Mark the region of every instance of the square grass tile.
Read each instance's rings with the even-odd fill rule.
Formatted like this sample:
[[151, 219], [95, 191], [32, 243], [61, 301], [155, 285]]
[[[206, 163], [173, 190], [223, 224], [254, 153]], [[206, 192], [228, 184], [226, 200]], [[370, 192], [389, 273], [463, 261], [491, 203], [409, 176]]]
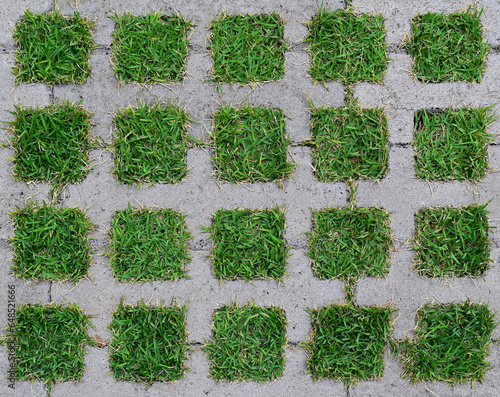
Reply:
[[485, 59], [490, 46], [483, 38], [480, 17], [483, 11], [470, 7], [465, 11], [446, 15], [434, 13], [429, 13], [422, 15], [418, 15], [411, 20], [411, 38], [405, 38], [407, 50], [413, 59], [412, 74], [418, 80], [425, 82], [455, 82], [459, 81], [480, 82], [485, 69]]
[[185, 216], [175, 210], [167, 209], [154, 210], [147, 208], [133, 208], [129, 207], [126, 211], [116, 211], [110, 231], [110, 252], [108, 253], [114, 275], [120, 282], [166, 280], [175, 280], [186, 277], [185, 264], [190, 261], [191, 257], [188, 252], [187, 240], [192, 238], [186, 227]]
[[287, 321], [283, 309], [273, 306], [269, 308], [256, 306], [253, 302], [243, 306], [239, 306], [235, 303], [221, 307], [214, 313], [212, 326], [213, 334], [213, 339], [202, 348], [207, 354], [211, 364], [209, 375], [217, 380], [232, 381], [255, 381], [262, 382], [275, 380], [283, 374], [285, 361], [284, 352], [286, 344], [286, 331]]
[[385, 41], [386, 30], [384, 26], [384, 17], [380, 15], [358, 14], [349, 9], [339, 9], [329, 13], [322, 5], [318, 11], [308, 23], [308, 33], [304, 40], [309, 46], [311, 61], [309, 72], [313, 80], [321, 82], [334, 81], [340, 81], [346, 84], [351, 84], [363, 81], [378, 83], [382, 83], [389, 60], [387, 56], [387, 45]]
[[486, 205], [473, 205], [464, 207], [454, 208], [449, 207], [439, 208], [423, 208], [418, 211], [415, 218], [416, 224], [415, 235], [412, 240], [416, 250], [415, 269], [421, 275], [429, 277], [472, 277], [483, 276], [491, 261], [489, 254], [488, 237], [489, 226]]
[[211, 227], [204, 230], [210, 233], [213, 244], [211, 255], [214, 275], [220, 280], [244, 279], [248, 280], [270, 278], [280, 280], [284, 277], [289, 248], [285, 245], [285, 215], [278, 207], [262, 210], [250, 210], [246, 209], [222, 210], [218, 211], [214, 214]]
[[114, 116], [115, 132], [115, 139], [112, 148], [115, 154], [113, 171], [119, 182], [128, 184], [155, 183], [177, 183], [184, 179], [187, 173], [186, 157], [188, 144], [187, 129], [190, 120], [186, 111], [180, 107], [169, 103], [162, 106], [158, 103], [152, 106], [140, 102], [137, 108], [129, 107], [121, 110]]
[[277, 13], [254, 15], [240, 15], [228, 16], [223, 12], [216, 20], [211, 22], [211, 34], [209, 38], [210, 51], [213, 61], [213, 80], [219, 83], [236, 83], [245, 84], [277, 80], [284, 78], [285, 68], [285, 51], [289, 50], [288, 42], [284, 38], [284, 23]]
[[141, 84], [149, 84], [167, 82], [179, 82], [184, 78], [189, 42], [187, 35], [192, 25], [180, 15], [165, 16], [158, 12], [152, 12], [144, 16], [134, 16], [128, 12], [121, 16], [117, 14], [110, 18], [117, 23], [114, 32], [112, 61], [119, 83], [133, 82]]
[[417, 326], [414, 331], [415, 338], [407, 340], [403, 344], [401, 353], [403, 360], [404, 376], [414, 383], [424, 381], [444, 381], [452, 384], [479, 381], [483, 381], [487, 371], [491, 368], [491, 364], [485, 360], [490, 350], [492, 333], [497, 324], [494, 320], [494, 315], [486, 305], [463, 302], [465, 303], [439, 304], [426, 304], [417, 311]]
[[280, 109], [273, 109], [260, 106], [256, 107], [244, 106], [234, 108], [230, 105], [223, 105], [220, 110], [214, 114], [214, 124], [213, 137], [215, 149], [215, 153], [212, 159], [218, 179], [229, 182], [259, 182], [276, 181], [280, 183], [291, 174], [294, 165], [287, 162], [287, 150], [291, 142], [285, 134], [285, 119], [284, 112]]
[[186, 325], [186, 314], [187, 306], [166, 306], [162, 304], [156, 307], [148, 306], [142, 301], [133, 306], [125, 305], [122, 300], [114, 312], [109, 328], [112, 334], [112, 338], [109, 348], [109, 366], [115, 380], [141, 382], [148, 384], [173, 381], [183, 377], [186, 371], [185, 361], [187, 357], [186, 352], [188, 348]]
[[348, 383], [355, 383], [360, 380], [377, 379], [382, 377], [384, 373], [384, 353], [389, 340], [393, 322], [392, 318], [393, 308], [389, 306], [385, 307], [361, 307], [350, 305], [338, 305], [334, 304], [323, 308], [307, 310], [311, 318], [312, 328], [310, 340], [302, 344], [308, 352], [307, 371], [315, 380], [322, 379], [331, 379]]
[[311, 144], [313, 148], [312, 155], [314, 162], [316, 178], [321, 181], [331, 182], [340, 180], [345, 181], [360, 179], [366, 179], [377, 180], [382, 178], [386, 175], [388, 168], [388, 122], [383, 110], [379, 108], [371, 109], [362, 109], [355, 103], [343, 108], [336, 108], [312, 107], [311, 124]]
[[415, 112], [415, 132], [414, 141], [416, 174], [418, 178], [429, 180], [479, 180], [484, 177], [489, 167], [487, 158], [488, 146], [492, 139], [491, 135], [487, 133], [487, 127], [496, 118], [488, 113], [490, 108], [462, 108], [458, 109], [448, 109], [436, 112], [424, 110]]
[[31, 202], [23, 208], [18, 208], [10, 214], [14, 223], [14, 237], [10, 240], [14, 248], [12, 272], [18, 277], [29, 280], [47, 280], [70, 281], [76, 282], [88, 275], [88, 269], [91, 263], [90, 247], [87, 235], [94, 227], [85, 213], [77, 208], [58, 208], [46, 203], [38, 206]]
[[21, 19], [15, 26], [13, 36], [18, 47], [15, 56], [17, 64], [13, 68], [17, 83], [46, 83], [50, 85], [57, 84], [79, 84], [85, 82], [91, 73], [89, 63], [91, 50], [96, 48], [91, 31], [96, 21], [91, 21], [81, 17], [77, 11], [72, 17], [62, 16], [58, 11], [46, 14], [35, 14], [27, 10]]
[[322, 279], [338, 278], [344, 280], [362, 277], [385, 277], [390, 265], [390, 251], [393, 245], [391, 234], [389, 214], [386, 210], [379, 208], [349, 208], [327, 208], [317, 211], [313, 210], [313, 231], [308, 233], [308, 250], [307, 255], [311, 258], [314, 275]]

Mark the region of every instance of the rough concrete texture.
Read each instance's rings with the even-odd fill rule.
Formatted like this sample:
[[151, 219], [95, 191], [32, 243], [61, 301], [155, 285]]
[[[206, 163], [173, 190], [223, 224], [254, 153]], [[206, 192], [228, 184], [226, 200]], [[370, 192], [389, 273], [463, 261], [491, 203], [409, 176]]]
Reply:
[[[190, 170], [185, 180], [176, 185], [133, 187], [118, 184], [111, 172], [112, 154], [103, 150], [91, 152], [94, 167], [83, 183], [65, 188], [61, 204], [83, 208], [99, 228], [92, 235], [93, 260], [89, 279], [76, 284], [44, 282], [37, 284], [16, 279], [9, 273], [12, 257], [9, 239], [14, 233], [8, 214], [33, 195], [39, 200], [49, 200], [49, 185], [32, 186], [12, 180], [11, 150], [2, 148], [0, 152], [0, 269], [5, 305], [0, 314], [1, 326], [7, 325], [7, 285], [15, 284], [17, 303], [73, 302], [94, 316], [92, 333], [107, 341], [111, 336], [107, 329], [114, 308], [123, 296], [128, 304], [144, 299], [153, 303], [174, 298], [181, 304], [188, 304], [187, 325], [191, 346], [186, 377], [175, 384], [153, 384], [149, 389], [139, 384], [114, 381], [107, 364], [107, 349], [87, 348], [86, 369], [81, 383], [66, 382], [55, 386], [53, 396], [202, 396], [404, 396], [497, 396], [500, 385], [500, 347], [495, 343], [488, 358], [494, 366], [482, 384], [450, 386], [444, 383], [410, 384], [401, 377], [401, 363], [387, 355], [384, 375], [380, 380], [362, 382], [347, 389], [340, 382], [326, 381], [314, 382], [306, 372], [305, 352], [297, 344], [306, 339], [311, 325], [305, 308], [344, 301], [343, 284], [339, 281], [325, 281], [314, 278], [306, 252], [306, 232], [311, 229], [311, 209], [346, 205], [349, 199], [345, 183], [321, 183], [314, 179], [310, 148], [292, 147], [288, 159], [298, 164], [292, 176], [281, 189], [274, 183], [238, 185], [217, 182], [214, 177], [210, 148], [189, 148], [187, 158]], [[41, 84], [15, 86], [11, 71], [15, 47], [9, 31], [27, 8], [35, 12], [45, 12], [55, 7], [52, 1], [4, 0], [0, 9], [0, 109], [11, 112], [15, 103], [27, 106], [44, 106], [59, 100], [83, 101], [83, 106], [93, 112], [94, 132], [108, 143], [112, 141], [113, 115], [120, 108], [139, 101], [173, 101], [185, 106], [193, 119], [187, 133], [206, 142], [210, 136], [212, 114], [225, 102], [259, 104], [282, 108], [287, 116], [287, 132], [295, 143], [310, 137], [307, 96], [317, 105], [341, 106], [344, 101], [343, 85], [337, 83], [314, 85], [307, 72], [309, 60], [306, 46], [300, 41], [308, 29], [303, 25], [317, 10], [316, 0], [260, 0], [249, 2], [238, 0], [186, 1], [78, 0], [56, 2], [62, 13], [68, 15], [76, 11], [96, 21], [94, 36], [99, 47], [91, 55], [92, 76], [85, 84], [48, 87]], [[383, 85], [357, 84], [354, 91], [363, 107], [384, 106], [389, 117], [390, 142], [389, 175], [378, 183], [363, 181], [359, 183], [356, 202], [358, 206], [381, 206], [390, 211], [396, 246], [391, 255], [391, 268], [386, 279], [361, 279], [356, 285], [356, 304], [370, 306], [392, 302], [397, 308], [393, 336], [398, 339], [411, 334], [417, 309], [426, 302], [457, 302], [469, 298], [474, 302], [489, 303], [493, 311], [500, 310], [500, 270], [497, 265], [500, 254], [500, 173], [500, 149], [494, 141], [489, 150], [491, 172], [479, 183], [458, 182], [430, 183], [416, 179], [413, 161], [413, 112], [420, 109], [467, 105], [482, 106], [496, 105], [500, 99], [500, 23], [500, 1], [481, 0], [478, 7], [485, 8], [481, 18], [486, 28], [485, 37], [492, 45], [482, 83], [417, 84], [410, 77], [411, 59], [399, 46], [410, 29], [410, 18], [421, 12], [454, 12], [467, 6], [463, 0], [354, 0], [353, 5], [359, 12], [382, 13], [385, 17], [391, 61]], [[210, 323], [213, 311], [222, 304], [233, 302], [245, 303], [251, 299], [260, 305], [278, 305], [284, 308], [288, 319], [286, 355], [288, 359], [283, 377], [272, 383], [217, 383], [208, 376], [209, 362], [200, 348], [211, 335]], [[189, 266], [189, 278], [176, 282], [122, 284], [114, 280], [105, 252], [109, 243], [107, 234], [114, 211], [126, 208], [128, 203], [177, 209], [186, 214], [188, 227], [194, 237], [188, 245], [193, 259]], [[282, 283], [262, 280], [253, 282], [233, 281], [220, 284], [212, 275], [208, 256], [211, 243], [200, 227], [209, 225], [213, 212], [221, 208], [256, 208], [282, 205], [286, 210], [286, 240], [291, 249], [287, 275]], [[491, 225], [492, 266], [483, 279], [423, 279], [412, 270], [413, 251], [408, 241], [414, 231], [414, 214], [422, 206], [464, 205], [490, 201]], [[128, 12], [138, 15], [160, 9], [165, 13], [179, 12], [195, 24], [191, 37], [191, 51], [187, 61], [187, 76], [182, 83], [141, 88], [135, 85], [118, 86], [109, 59], [114, 23], [108, 16]], [[220, 96], [215, 85], [206, 81], [210, 77], [211, 60], [207, 50], [210, 21], [225, 9], [227, 13], [267, 13], [276, 10], [286, 22], [285, 32], [292, 49], [286, 55], [286, 74], [282, 80], [253, 87], [223, 86]], [[0, 349], [0, 396], [44, 396], [46, 391], [41, 383], [18, 382], [14, 391], [7, 387], [6, 373], [9, 364], [6, 349]], [[329, 10], [344, 6], [342, 1], [328, 1]], [[490, 133], [500, 134], [500, 121], [490, 127]], [[1, 120], [11, 120], [12, 116], [5, 112]]]

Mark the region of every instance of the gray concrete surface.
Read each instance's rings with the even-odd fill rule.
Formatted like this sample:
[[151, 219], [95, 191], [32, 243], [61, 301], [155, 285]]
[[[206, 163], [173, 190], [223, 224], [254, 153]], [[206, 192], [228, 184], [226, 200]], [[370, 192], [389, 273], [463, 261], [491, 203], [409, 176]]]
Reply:
[[[255, 396], [500, 396], [500, 346], [495, 344], [488, 359], [494, 366], [482, 384], [450, 386], [444, 383], [409, 384], [401, 376], [401, 363], [387, 355], [384, 376], [379, 380], [362, 382], [347, 389], [339, 382], [328, 381], [314, 382], [306, 373], [305, 352], [296, 345], [307, 337], [311, 327], [305, 308], [344, 301], [343, 284], [338, 281], [322, 281], [314, 278], [306, 254], [306, 233], [311, 227], [310, 209], [346, 205], [348, 194], [345, 183], [320, 183], [313, 178], [310, 149], [293, 147], [288, 158], [298, 164], [294, 173], [281, 189], [274, 183], [239, 185], [219, 183], [214, 179], [210, 149], [189, 148], [187, 159], [190, 170], [185, 181], [176, 185], [161, 185], [138, 188], [119, 185], [111, 173], [112, 156], [108, 151], [92, 151], [94, 169], [81, 184], [70, 186], [65, 190], [62, 205], [84, 208], [98, 229], [92, 236], [93, 258], [90, 279], [76, 284], [43, 282], [35, 284], [16, 279], [9, 272], [12, 256], [9, 242], [13, 229], [7, 213], [24, 204], [28, 197], [49, 200], [49, 185], [32, 186], [12, 180], [11, 149], [0, 149], [0, 276], [5, 305], [0, 311], [0, 326], [7, 324], [7, 285], [15, 284], [17, 303], [74, 302], [95, 316], [90, 334], [108, 340], [112, 310], [123, 296], [131, 304], [142, 298], [155, 302], [175, 297], [180, 304], [189, 304], [187, 317], [190, 346], [187, 377], [173, 384], [154, 384], [148, 389], [139, 384], [114, 381], [107, 365], [107, 349], [87, 348], [86, 369], [81, 383], [66, 382], [55, 386], [53, 396]], [[94, 113], [95, 133], [111, 143], [112, 117], [118, 108], [144, 100], [172, 100], [183, 105], [197, 122], [190, 125], [188, 134], [207, 141], [211, 128], [211, 115], [223, 102], [259, 104], [283, 108], [288, 117], [287, 132], [293, 141], [299, 142], [309, 138], [309, 114], [306, 94], [317, 105], [342, 106], [344, 99], [342, 84], [314, 85], [307, 73], [309, 57], [301, 39], [307, 30], [303, 23], [317, 11], [316, 0], [259, 0], [248, 2], [237, 0], [187, 1], [77, 0], [67, 1], [3, 0], [0, 9], [0, 110], [11, 111], [15, 103], [30, 106], [44, 106], [59, 100], [83, 101], [83, 105]], [[399, 339], [411, 334], [417, 309], [424, 303], [461, 301], [468, 298], [475, 302], [489, 303], [493, 311], [500, 310], [500, 270], [497, 265], [500, 254], [500, 173], [500, 149], [496, 140], [489, 148], [491, 171], [480, 183], [457, 182], [429, 183], [415, 179], [413, 160], [413, 111], [425, 108], [471, 105], [478, 106], [496, 105], [500, 99], [500, 0], [483, 0], [478, 3], [484, 10], [485, 37], [492, 45], [483, 82], [479, 84], [453, 83], [424, 85], [413, 82], [410, 75], [411, 59], [399, 46], [410, 28], [410, 18], [420, 12], [455, 12], [467, 4], [459, 0], [356, 0], [352, 3], [360, 12], [384, 13], [391, 59], [383, 85], [358, 84], [354, 91], [362, 106], [385, 106], [389, 121], [390, 136], [389, 173], [380, 183], [359, 182], [357, 206], [382, 206], [390, 211], [396, 246], [391, 255], [391, 267], [387, 279], [361, 279], [356, 286], [356, 304], [369, 306], [392, 302], [397, 308], [393, 336]], [[279, 305], [285, 309], [288, 320], [285, 375], [273, 383], [217, 383], [208, 377], [209, 361], [199, 348], [211, 335], [210, 324], [213, 311], [220, 305], [235, 300], [243, 304], [252, 298], [259, 305]], [[108, 246], [107, 234], [114, 210], [126, 208], [128, 203], [174, 208], [187, 214], [188, 228], [195, 238], [188, 243], [193, 259], [189, 266], [189, 278], [175, 283], [120, 284], [114, 280], [105, 251]], [[15, 46], [9, 30], [28, 7], [34, 12], [46, 12], [56, 4], [68, 16], [77, 10], [84, 16], [97, 20], [93, 35], [100, 46], [92, 54], [92, 75], [86, 84], [49, 87], [39, 84], [15, 86], [11, 70]], [[286, 240], [291, 249], [287, 276], [282, 283], [267, 281], [218, 283], [212, 275], [208, 256], [211, 242], [199, 227], [209, 225], [212, 213], [218, 209], [239, 207], [258, 208], [282, 204], [286, 209]], [[413, 252], [408, 242], [414, 230], [414, 214], [422, 206], [464, 205], [488, 201], [492, 226], [491, 241], [493, 265], [483, 279], [425, 279], [417, 276], [412, 267]], [[156, 85], [143, 89], [134, 85], [118, 86], [109, 58], [114, 23], [108, 18], [113, 12], [141, 14], [161, 8], [165, 14], [178, 11], [196, 25], [191, 37], [191, 52], [187, 61], [187, 76], [181, 84]], [[227, 13], [264, 13], [276, 10], [286, 21], [286, 33], [292, 49], [286, 55], [286, 75], [281, 81], [263, 84], [254, 88], [223, 85], [221, 96], [213, 84], [206, 82], [212, 64], [207, 49], [208, 25], [224, 8]], [[8, 353], [3, 347], [0, 351], [0, 396], [42, 396], [47, 393], [41, 383], [18, 382], [14, 391], [7, 388]], [[328, 6], [331, 10], [343, 6], [343, 1], [330, 0]], [[500, 134], [500, 121], [491, 126], [490, 133]], [[11, 120], [12, 116], [4, 111], [1, 120]]]

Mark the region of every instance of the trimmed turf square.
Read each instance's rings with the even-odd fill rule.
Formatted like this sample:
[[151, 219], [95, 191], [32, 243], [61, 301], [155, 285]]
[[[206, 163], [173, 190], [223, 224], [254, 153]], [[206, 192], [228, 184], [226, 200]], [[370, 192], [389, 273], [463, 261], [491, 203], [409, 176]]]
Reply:
[[464, 207], [454, 208], [449, 207], [439, 208], [423, 208], [418, 211], [415, 218], [416, 224], [415, 234], [412, 240], [416, 250], [415, 267], [418, 274], [428, 277], [472, 277], [483, 276], [491, 261], [489, 254], [491, 250], [488, 246], [488, 233], [489, 229], [486, 205], [473, 205]]
[[129, 107], [121, 110], [114, 116], [115, 132], [115, 139], [113, 145], [114, 157], [114, 166], [113, 171], [119, 182], [128, 184], [155, 183], [177, 183], [184, 179], [187, 173], [186, 157], [188, 144], [186, 131], [190, 120], [186, 111], [179, 106], [168, 103], [163, 106], [158, 103], [152, 106], [140, 102], [137, 108]]
[[214, 121], [213, 138], [215, 149], [213, 160], [216, 175], [219, 180], [230, 182], [259, 182], [276, 181], [280, 183], [290, 175], [295, 165], [287, 163], [287, 150], [291, 142], [285, 134], [285, 119], [284, 112], [280, 109], [273, 109], [260, 106], [256, 107], [244, 106], [234, 108], [230, 105], [223, 105], [220, 110], [214, 114]]
[[211, 34], [209, 38], [210, 51], [213, 61], [213, 80], [219, 83], [235, 83], [245, 84], [277, 80], [284, 78], [285, 68], [285, 58], [284, 54], [289, 48], [287, 41], [284, 37], [284, 23], [277, 13], [254, 15], [240, 15], [228, 16], [223, 12], [217, 19], [211, 22]]
[[17, 64], [12, 68], [18, 83], [72, 84], [79, 84], [85, 82], [91, 73], [89, 63], [91, 50], [96, 47], [92, 35], [92, 28], [96, 22], [82, 18], [77, 11], [71, 18], [61, 15], [58, 11], [46, 14], [35, 14], [27, 10], [15, 27], [13, 33], [17, 46], [15, 58]]
[[141, 84], [149, 84], [167, 82], [179, 82], [184, 78], [185, 72], [186, 59], [189, 52], [189, 40], [187, 36], [192, 24], [179, 15], [164, 16], [159, 12], [152, 12], [144, 16], [134, 16], [128, 12], [121, 16], [117, 14], [110, 18], [117, 24], [113, 33], [113, 51], [111, 56], [113, 65], [118, 79], [121, 83], [133, 82]]
[[156, 307], [148, 306], [143, 302], [139, 302], [135, 305], [125, 305], [122, 300], [114, 312], [109, 328], [112, 334], [112, 339], [109, 346], [109, 366], [115, 380], [141, 382], [148, 384], [173, 381], [183, 377], [186, 371], [185, 361], [187, 357], [186, 352], [188, 348], [186, 325], [186, 314], [187, 306], [166, 306], [162, 304]]
[[204, 229], [209, 232], [213, 243], [211, 254], [213, 271], [216, 278], [223, 280], [246, 279], [245, 280], [271, 278], [280, 280], [284, 277], [289, 248], [285, 245], [285, 215], [278, 207], [262, 210], [235, 209], [231, 210], [219, 210], [213, 216], [211, 228]]
[[490, 46], [483, 38], [480, 17], [483, 11], [470, 7], [465, 11], [446, 15], [434, 13], [429, 13], [422, 15], [418, 15], [411, 20], [411, 37], [405, 39], [407, 49], [413, 59], [412, 74], [416, 79], [425, 82], [455, 82], [459, 81], [480, 82], [485, 69], [485, 59]]
[[110, 231], [110, 246], [109, 253], [112, 269], [115, 276], [121, 282], [168, 280], [175, 280], [186, 277], [185, 265], [192, 259], [188, 252], [187, 240], [192, 238], [186, 227], [185, 216], [175, 210], [167, 209], [154, 210], [147, 208], [133, 208], [129, 207], [126, 211], [116, 211]]
[[58, 208], [45, 203], [39, 206], [31, 202], [23, 208], [19, 208], [10, 214], [14, 223], [14, 236], [11, 241], [14, 248], [12, 272], [18, 277], [29, 280], [47, 280], [70, 281], [76, 282], [88, 275], [88, 270], [91, 263], [91, 249], [86, 235], [95, 227], [84, 212], [77, 208]]
[[404, 376], [414, 383], [424, 381], [444, 381], [452, 384], [479, 381], [483, 381], [487, 371], [491, 368], [491, 364], [485, 360], [489, 353], [491, 344], [492, 333], [497, 324], [494, 320], [494, 315], [486, 305], [465, 302], [460, 304], [456, 303], [448, 304], [426, 304], [417, 311], [417, 326], [414, 331], [416, 338], [407, 340], [403, 344], [401, 353], [403, 360]]
[[389, 60], [387, 56], [387, 45], [385, 41], [386, 30], [384, 26], [384, 17], [380, 15], [358, 14], [349, 9], [339, 9], [329, 13], [323, 5], [308, 23], [308, 33], [304, 39], [309, 45], [309, 52], [311, 56], [311, 62], [309, 72], [313, 80], [321, 82], [334, 81], [340, 81], [346, 84], [351, 84], [363, 81], [378, 83], [382, 83]]
[[339, 305], [336, 304], [317, 309], [308, 309], [312, 324], [311, 340], [302, 344], [310, 354], [307, 363], [307, 371], [315, 380], [324, 379], [330, 379], [347, 382], [347, 384], [354, 383], [360, 380], [377, 379], [384, 375], [384, 353], [389, 340], [392, 327], [392, 314], [395, 310], [391, 307], [361, 307], [349, 305]]
[[217, 380], [232, 381], [255, 381], [262, 382], [275, 380], [283, 373], [285, 361], [284, 352], [286, 344], [286, 331], [287, 321], [283, 309], [273, 306], [269, 308], [260, 307], [252, 303], [242, 306], [233, 303], [220, 308], [214, 313], [212, 326], [213, 334], [213, 339], [202, 348], [207, 354], [211, 364], [209, 375]]
[[479, 180], [485, 176], [489, 166], [487, 157], [488, 153], [488, 145], [493, 137], [487, 133], [487, 127], [496, 118], [488, 113], [491, 108], [460, 108], [458, 109], [449, 109], [437, 112], [425, 110], [415, 112], [415, 120], [414, 141], [416, 174], [418, 178], [429, 180]]

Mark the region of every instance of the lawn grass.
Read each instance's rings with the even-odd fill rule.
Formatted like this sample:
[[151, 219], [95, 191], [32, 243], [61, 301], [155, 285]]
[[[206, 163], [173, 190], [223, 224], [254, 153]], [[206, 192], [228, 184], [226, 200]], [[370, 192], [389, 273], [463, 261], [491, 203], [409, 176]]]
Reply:
[[14, 237], [10, 240], [14, 248], [13, 255], [13, 265], [12, 270], [15, 276], [32, 281], [39, 280], [71, 281], [75, 283], [88, 275], [88, 270], [91, 263], [91, 249], [86, 235], [95, 227], [85, 213], [77, 208], [59, 208], [46, 203], [39, 205], [30, 202], [23, 208], [19, 208], [9, 214], [14, 221]]
[[497, 118], [489, 113], [490, 107], [484, 108], [473, 108], [465, 107], [457, 109], [448, 109], [440, 111], [433, 111], [423, 110], [415, 112], [415, 118], [414, 141], [416, 174], [418, 178], [429, 180], [472, 180], [477, 181], [484, 177], [488, 169], [488, 145], [493, 137], [487, 133], [487, 126]]
[[95, 22], [81, 17], [77, 11], [72, 17], [65, 17], [57, 11], [45, 14], [35, 14], [27, 10], [13, 30], [13, 36], [17, 45], [17, 50], [15, 56], [16, 64], [12, 69], [18, 83], [45, 83], [49, 85], [58, 84], [79, 84], [85, 82], [91, 73], [89, 63], [91, 50], [96, 48], [92, 35], [92, 29]]
[[483, 276], [491, 261], [489, 254], [491, 250], [488, 246], [488, 212], [485, 208], [487, 204], [481, 205], [475, 204], [457, 208], [448, 207], [438, 208], [422, 208], [415, 215], [416, 227], [415, 234], [412, 240], [416, 250], [416, 254], [414, 266], [418, 274], [428, 277], [474, 277]]
[[384, 373], [384, 353], [389, 340], [393, 322], [392, 315], [395, 309], [389, 306], [383, 307], [360, 307], [352, 305], [342, 305], [335, 304], [316, 309], [307, 309], [312, 323], [312, 329], [309, 341], [301, 344], [308, 351], [307, 371], [315, 380], [324, 379], [332, 379], [350, 384], [362, 380], [377, 379], [382, 377]]
[[154, 382], [171, 382], [183, 377], [186, 371], [186, 362], [188, 346], [186, 324], [186, 314], [187, 306], [177, 306], [172, 304], [168, 306], [161, 305], [153, 307], [141, 301], [134, 305], [126, 305], [122, 299], [113, 314], [112, 322], [109, 327], [112, 334], [112, 339], [109, 345], [109, 366], [115, 380], [141, 382], [150, 385]]
[[235, 303], [223, 306], [214, 313], [212, 326], [213, 334], [213, 339], [202, 348], [207, 354], [211, 364], [209, 374], [217, 380], [234, 381], [255, 381], [262, 382], [275, 380], [283, 373], [285, 361], [284, 352], [286, 344], [286, 331], [287, 321], [283, 309], [273, 306], [269, 308], [259, 307], [252, 302], [240, 307]]
[[152, 106], [144, 103], [139, 103], [137, 108], [130, 107], [122, 109], [114, 116], [115, 132], [115, 138], [112, 148], [115, 157], [113, 171], [119, 182], [127, 184], [158, 183], [177, 183], [184, 179], [187, 173], [186, 157], [188, 144], [187, 129], [190, 120], [186, 111], [179, 106], [168, 103], [163, 106], [157, 103]]
[[349, 85], [362, 81], [377, 83], [382, 83], [389, 60], [387, 56], [387, 45], [385, 41], [386, 30], [384, 26], [384, 19], [383, 15], [357, 14], [351, 8], [345, 9], [339, 9], [329, 13], [325, 7], [321, 6], [318, 11], [307, 24], [308, 32], [304, 40], [309, 46], [309, 51], [311, 58], [309, 72], [313, 80], [318, 82], [339, 81]]
[[187, 230], [184, 215], [172, 209], [164, 209], [154, 210], [147, 208], [133, 208], [129, 206], [127, 210], [115, 212], [110, 232], [110, 244], [109, 253], [112, 269], [115, 276], [119, 281], [124, 282], [166, 280], [176, 280], [186, 277], [185, 265], [192, 259], [188, 252], [187, 240], [193, 237]]
[[279, 207], [262, 210], [236, 209], [232, 210], [219, 210], [213, 216], [212, 225], [204, 231], [209, 232], [213, 243], [211, 255], [213, 270], [215, 277], [221, 280], [244, 279], [248, 280], [270, 278], [280, 280], [284, 277], [289, 250], [286, 246], [285, 237], [285, 214]]
[[116, 13], [110, 18], [117, 24], [113, 33], [113, 51], [111, 57], [113, 66], [120, 84], [130, 82], [142, 84], [149, 84], [167, 82], [179, 82], [185, 77], [186, 59], [189, 52], [189, 42], [188, 33], [192, 26], [191, 22], [184, 20], [181, 15], [164, 16], [159, 12], [152, 12], [143, 16], [133, 16], [130, 12], [120, 16]]
[[455, 82], [459, 81], [476, 82], [481, 82], [482, 76], [485, 70], [485, 59], [490, 46], [483, 38], [480, 17], [483, 11], [474, 6], [464, 11], [447, 15], [430, 13], [413, 17], [411, 21], [411, 37], [405, 37], [405, 46], [413, 59], [412, 74], [415, 79], [424, 82]]
[[497, 324], [494, 320], [494, 315], [486, 305], [463, 302], [464, 303], [441, 304], [426, 304], [417, 311], [417, 325], [414, 331], [415, 335], [414, 339], [408, 339], [403, 343], [401, 353], [404, 364], [404, 371], [403, 376], [413, 383], [424, 381], [443, 381], [453, 384], [478, 381], [483, 380], [487, 371], [491, 368], [491, 364], [485, 360], [490, 350], [492, 333]]
[[245, 105], [235, 108], [228, 104], [222, 106], [220, 110], [214, 114], [213, 140], [215, 148], [213, 160], [216, 175], [219, 180], [235, 183], [240, 182], [258, 182], [277, 181], [280, 185], [292, 172], [294, 165], [287, 162], [287, 149], [291, 142], [285, 134], [285, 115], [281, 109], [266, 108], [262, 106], [252, 107]]
[[288, 42], [284, 38], [284, 23], [277, 13], [254, 15], [241, 15], [227, 16], [224, 11], [211, 24], [211, 34], [209, 38], [210, 53], [213, 59], [212, 80], [217, 82], [220, 88], [220, 83], [231, 83], [250, 84], [268, 81], [278, 80], [284, 77], [285, 69], [285, 51], [289, 50]]

